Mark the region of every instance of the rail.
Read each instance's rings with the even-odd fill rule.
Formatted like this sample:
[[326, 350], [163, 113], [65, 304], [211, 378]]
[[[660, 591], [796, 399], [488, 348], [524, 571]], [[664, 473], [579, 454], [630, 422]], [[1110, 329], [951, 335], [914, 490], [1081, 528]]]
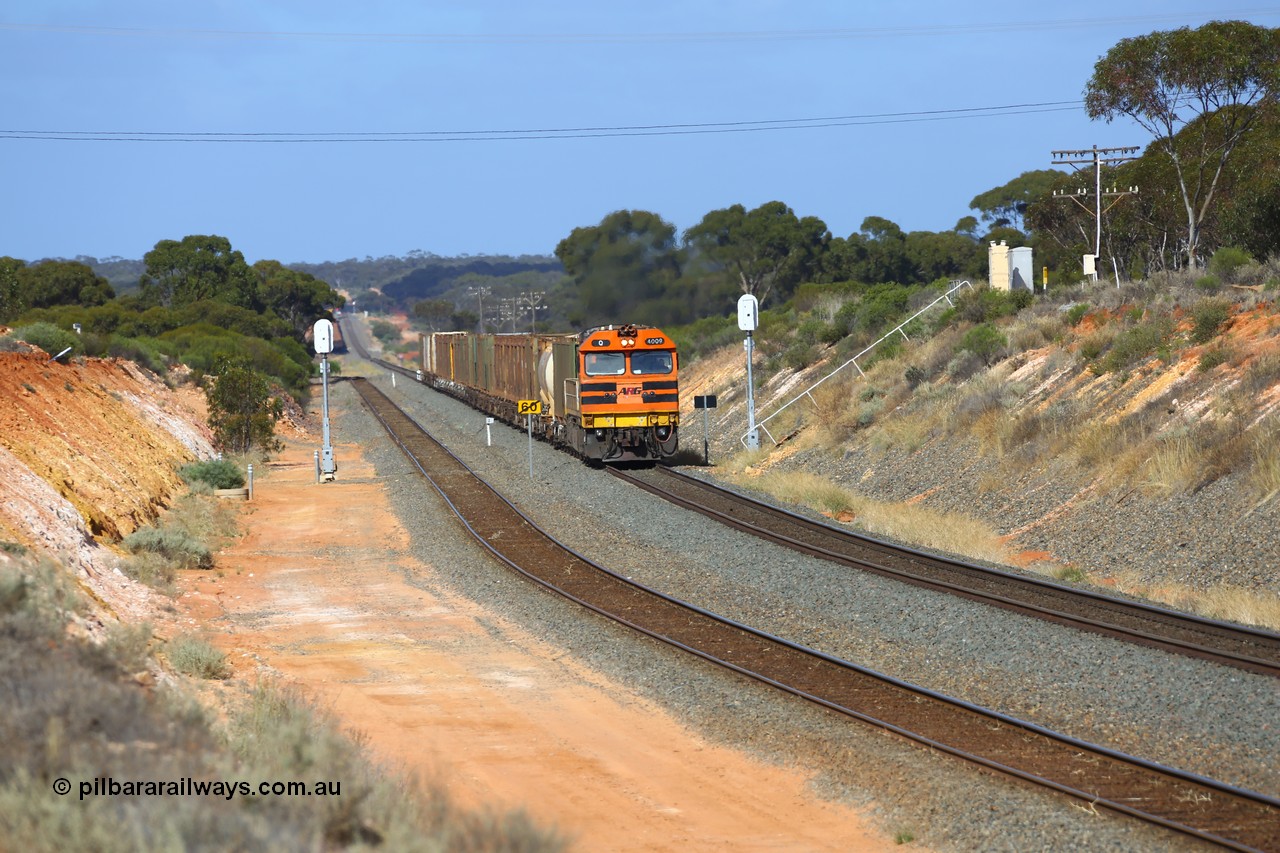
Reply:
[[944, 754], [1074, 797], [1091, 813], [1099, 806], [1236, 850], [1280, 850], [1280, 799], [1094, 744], [893, 677], [751, 627], [648, 587], [566, 548], [431, 437], [413, 419], [367, 379], [355, 378], [351, 383], [391, 437], [482, 547], [505, 565], [543, 587], [649, 637], [863, 723], [874, 725]]
[[[857, 361], [887, 340], [899, 334], [905, 340], [910, 340], [904, 331], [905, 327], [944, 300], [954, 306], [951, 297], [963, 287], [973, 288], [968, 280], [954, 281], [945, 293], [901, 323], [892, 330], [791, 399], [767, 417], [757, 422], [755, 428], [763, 432], [776, 447], [778, 442], [765, 425], [796, 403], [807, 396], [816, 407], [817, 403], [811, 393], [819, 386], [852, 364], [861, 376], [866, 376]], [[752, 432], [749, 430], [739, 438], [745, 448], [751, 446], [748, 442]]]

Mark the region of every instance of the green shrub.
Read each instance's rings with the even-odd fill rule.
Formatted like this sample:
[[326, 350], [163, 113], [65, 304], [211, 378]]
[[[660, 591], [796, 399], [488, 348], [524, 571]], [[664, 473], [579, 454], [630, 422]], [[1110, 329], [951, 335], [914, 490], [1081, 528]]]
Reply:
[[138, 624], [118, 622], [108, 628], [106, 640], [102, 650], [126, 672], [133, 673], [145, 670], [150, 659], [150, 645], [154, 629], [148, 621]]
[[179, 475], [186, 483], [203, 482], [215, 489], [226, 489], [241, 488], [246, 484], [245, 476], [233, 462], [217, 459], [187, 464], [178, 470]]
[[1070, 307], [1066, 313], [1068, 323], [1073, 327], [1078, 325], [1088, 313], [1091, 307], [1088, 303], [1076, 303]]
[[384, 320], [373, 320], [370, 325], [370, 330], [374, 337], [385, 345], [390, 345], [398, 342], [401, 338], [400, 330], [393, 324]]
[[175, 593], [174, 583], [177, 577], [177, 567], [167, 556], [147, 551], [139, 551], [122, 561], [119, 567], [124, 574], [163, 593], [171, 595]]
[[179, 635], [167, 644], [166, 653], [171, 665], [178, 671], [191, 676], [206, 679], [223, 679], [231, 676], [231, 668], [225, 655], [206, 640], [192, 635]]
[[1012, 292], [997, 290], [984, 286], [963, 291], [956, 297], [956, 306], [960, 317], [974, 323], [981, 323], [1012, 315], [1030, 303], [1032, 295], [1025, 291], [1018, 291], [1022, 296], [1015, 297]]
[[1010, 292], [1008, 296], [1008, 301], [1012, 309], [1012, 313], [1016, 313], [1020, 312], [1031, 305], [1034, 301], [1034, 296], [1030, 291], [1022, 289], [1018, 289]]
[[168, 369], [171, 359], [159, 349], [156, 339], [134, 338], [127, 338], [117, 335], [113, 335], [109, 338], [104, 355], [135, 362], [156, 374], [163, 375]]
[[1211, 275], [1207, 275], [1199, 278], [1195, 281], [1194, 285], [1197, 289], [1207, 293], [1215, 293], [1221, 288], [1221, 281], [1217, 276]]
[[1170, 317], [1162, 316], [1124, 330], [1117, 334], [1100, 366], [1103, 372], [1111, 372], [1127, 369], [1135, 363], [1157, 352], [1167, 343], [1173, 332], [1173, 325]]
[[863, 403], [859, 408], [857, 416], [857, 422], [858, 426], [864, 428], [870, 426], [883, 409], [885, 405], [884, 399], [880, 398], [875, 398]]
[[14, 329], [13, 336], [28, 343], [40, 347], [52, 357], [70, 346], [72, 355], [83, 354], [83, 346], [79, 336], [74, 333], [47, 322], [39, 322]]
[[1193, 306], [1192, 311], [1194, 324], [1191, 336], [1194, 342], [1200, 344], [1206, 343], [1215, 337], [1230, 317], [1232, 309], [1231, 303], [1224, 299], [1216, 298], [1203, 298]]
[[783, 354], [782, 363], [788, 368], [795, 371], [803, 370], [815, 361], [817, 356], [816, 349], [813, 345], [802, 342], [793, 343]]
[[945, 309], [939, 313], [933, 323], [933, 328], [936, 333], [946, 328], [955, 321], [959, 314], [958, 310], [953, 306]]
[[208, 547], [185, 532], [177, 529], [148, 527], [140, 529], [125, 537], [122, 544], [132, 554], [148, 553], [161, 556], [180, 568], [210, 568], [213, 564], [212, 555]]
[[949, 361], [946, 367], [947, 374], [957, 381], [965, 381], [979, 372], [984, 366], [983, 359], [970, 351], [961, 349], [957, 352], [954, 358]]
[[1231, 355], [1230, 351], [1225, 347], [1219, 345], [1205, 350], [1201, 355], [1198, 364], [1199, 371], [1206, 372], [1217, 366], [1226, 362], [1230, 359]]
[[820, 339], [821, 335], [827, 324], [819, 318], [811, 317], [802, 322], [796, 330], [794, 339], [798, 342], [811, 345], [817, 343]]
[[973, 353], [983, 360], [989, 366], [1008, 344], [1007, 338], [989, 323], [983, 323], [968, 330], [963, 337], [960, 344], [960, 348]]
[[1249, 263], [1253, 260], [1249, 253], [1244, 249], [1232, 246], [1225, 246], [1220, 248], [1214, 253], [1209, 262], [1208, 267], [1211, 272], [1225, 280], [1231, 279], [1236, 271], [1242, 266]]

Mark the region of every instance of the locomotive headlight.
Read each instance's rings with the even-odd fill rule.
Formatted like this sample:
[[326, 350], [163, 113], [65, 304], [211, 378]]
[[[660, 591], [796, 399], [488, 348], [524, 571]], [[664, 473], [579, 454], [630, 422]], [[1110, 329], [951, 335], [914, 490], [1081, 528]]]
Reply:
[[598, 440], [602, 440], [605, 438], [606, 432], [604, 429], [595, 429], [594, 432], [595, 436]]
[[655, 434], [660, 441], [665, 441], [670, 437], [671, 429], [669, 426], [659, 426], [655, 428]]

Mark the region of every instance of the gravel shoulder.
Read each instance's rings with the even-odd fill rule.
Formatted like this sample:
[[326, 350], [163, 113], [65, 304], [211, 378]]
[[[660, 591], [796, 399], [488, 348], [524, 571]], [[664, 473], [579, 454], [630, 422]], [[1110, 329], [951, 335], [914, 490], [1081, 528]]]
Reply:
[[[1279, 792], [1276, 686], [1262, 677], [1145, 650], [902, 585], [796, 555], [677, 509], [541, 443], [532, 444], [533, 478], [529, 474], [530, 446], [524, 432], [496, 424], [486, 448], [483, 416], [457, 402], [400, 377], [395, 388], [386, 374], [373, 380], [435, 435], [553, 536], [594, 561], [690, 602], [873, 669], [1086, 739], [1273, 795]], [[1194, 849], [1198, 844], [978, 771], [678, 653], [518, 582], [496, 562], [478, 571], [471, 559], [450, 570], [448, 555], [431, 553], [452, 588], [491, 606], [542, 638], [661, 705], [704, 736], [783, 765], [816, 772], [815, 795], [867, 808], [892, 832], [909, 831], [923, 846], [951, 850], [1104, 849], [1145, 850]], [[444, 511], [438, 497], [406, 474], [402, 455], [379, 435], [381, 427], [367, 417], [351, 417], [337, 426], [345, 440], [358, 441], [390, 484], [393, 506], [410, 529], [414, 548], [430, 553], [433, 545], [413, 532], [413, 518]]]

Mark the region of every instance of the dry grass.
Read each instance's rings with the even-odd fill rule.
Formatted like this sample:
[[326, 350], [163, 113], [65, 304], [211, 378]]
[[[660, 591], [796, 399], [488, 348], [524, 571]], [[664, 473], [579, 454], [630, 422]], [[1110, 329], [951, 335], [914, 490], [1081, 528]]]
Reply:
[[1280, 423], [1278, 418], [1274, 416], [1256, 427], [1251, 446], [1251, 455], [1248, 482], [1257, 500], [1255, 508], [1275, 498], [1280, 492]]
[[[1247, 508], [1271, 507], [1280, 493], [1280, 415], [1261, 416], [1274, 404], [1276, 383], [1280, 376], [1280, 351], [1250, 342], [1271, 340], [1255, 322], [1249, 339], [1231, 342], [1232, 357], [1213, 373], [1185, 372], [1186, 333], [1196, 306], [1210, 317], [1200, 325], [1218, 335], [1227, 330], [1218, 301], [1207, 300], [1189, 279], [1088, 292], [1093, 312], [1084, 324], [1073, 328], [1059, 304], [1046, 300], [1022, 312], [1002, 329], [1019, 351], [1053, 347], [1023, 387], [1009, 382], [1008, 375], [1021, 363], [1017, 357], [967, 377], [955, 358], [961, 323], [903, 345], [901, 351], [870, 366], [866, 378], [841, 378], [816, 392], [817, 403], [805, 403], [805, 427], [793, 445], [844, 454], [850, 447], [879, 454], [898, 449], [909, 454], [934, 441], [974, 449], [989, 461], [975, 486], [996, 493], [1029, 474], [1096, 482], [1101, 492], [1126, 495], [1136, 490], [1157, 500], [1192, 494], [1220, 478], [1236, 475]], [[771, 467], [763, 451], [743, 458], [737, 469], [752, 468], [749, 485], [820, 511], [856, 513], [858, 524], [870, 532], [957, 554], [1003, 560], [995, 535], [970, 519], [941, 519], [919, 507], [876, 503], [848, 492], [820, 477], [760, 474]], [[1240, 591], [1180, 589], [1172, 595], [1162, 588], [1149, 591], [1158, 600], [1176, 599], [1178, 606], [1228, 619], [1266, 624], [1270, 598]], [[1036, 571], [1069, 573], [1071, 581], [1088, 580], [1077, 569], [1041, 566]], [[1131, 403], [1137, 393], [1151, 398], [1135, 410]], [[1148, 595], [1148, 589], [1134, 583], [1129, 591]]]
[[1280, 631], [1280, 595], [1267, 591], [1247, 590], [1232, 586], [1217, 586], [1206, 591], [1172, 583], [1154, 583], [1142, 579], [1132, 572], [1122, 572], [1108, 579], [1108, 585], [1122, 592], [1165, 604], [1173, 608], [1211, 618]]
[[737, 484], [767, 493], [780, 502], [795, 504], [835, 516], [850, 512], [854, 517], [854, 524], [871, 534], [885, 536], [920, 547], [970, 558], [1005, 563], [1009, 556], [1001, 539], [994, 529], [981, 520], [955, 513], [941, 513], [916, 504], [879, 502], [858, 495], [822, 476], [806, 472], [770, 472], [757, 477], [736, 476], [731, 478]]
[[197, 489], [179, 498], [170, 510], [158, 519], [154, 526], [139, 528], [121, 542], [131, 554], [119, 566], [126, 574], [166, 594], [174, 595], [177, 572], [185, 569], [213, 567], [213, 553], [236, 534], [236, 512], [233, 506]]
[[1218, 423], [1205, 423], [1176, 436], [1159, 439], [1156, 447], [1144, 463], [1140, 479], [1147, 488], [1153, 487], [1167, 494], [1192, 494], [1210, 483], [1246, 467], [1251, 448], [1254, 444], [1253, 437], [1239, 429], [1239, 418]]
[[1186, 434], [1162, 440], [1143, 466], [1143, 484], [1147, 489], [1166, 494], [1190, 493], [1203, 477], [1202, 454], [1197, 446]]
[[[257, 687], [244, 703], [231, 690], [217, 692], [228, 704], [214, 712], [201, 706], [181, 675], [166, 679], [163, 687], [144, 689], [136, 674], [157, 668], [149, 625], [114, 625], [100, 644], [68, 634], [69, 615], [89, 610], [68, 568], [6, 549], [0, 558], [0, 730], [0, 848], [31, 851], [234, 850], [515, 850], [539, 853], [562, 850], [567, 845], [554, 832], [532, 825], [523, 814], [465, 810], [451, 803], [444, 785], [422, 789], [369, 762], [360, 739], [341, 732], [333, 719], [294, 694], [268, 686]], [[99, 779], [175, 782], [189, 777], [200, 783], [280, 781], [329, 782], [330, 796], [286, 797], [234, 796], [79, 796], [80, 787]], [[225, 658], [202, 639], [179, 636], [165, 647], [170, 661], [202, 678], [225, 675]], [[50, 792], [55, 778], [71, 781], [71, 794], [61, 797]], [[213, 719], [226, 716], [226, 729], [217, 729]]]
[[742, 450], [736, 453], [728, 459], [720, 463], [719, 467], [730, 475], [740, 475], [768, 461], [772, 448], [763, 446], [755, 450]]
[[971, 434], [977, 439], [979, 451], [985, 455], [999, 459], [1005, 458], [1012, 449], [1017, 420], [1011, 413], [1000, 406], [983, 411], [975, 420], [972, 426]]
[[1146, 459], [1151, 455], [1152, 447], [1144, 441], [1144, 431], [1127, 422], [1115, 423], [1092, 421], [1081, 425], [1062, 449], [1063, 453], [1080, 468], [1095, 473], [1099, 477], [1104, 490], [1119, 488], [1134, 482]]
[[908, 453], [914, 452], [925, 445], [938, 428], [937, 420], [926, 410], [884, 420], [871, 434], [869, 440], [872, 447], [878, 450], [892, 449]]

